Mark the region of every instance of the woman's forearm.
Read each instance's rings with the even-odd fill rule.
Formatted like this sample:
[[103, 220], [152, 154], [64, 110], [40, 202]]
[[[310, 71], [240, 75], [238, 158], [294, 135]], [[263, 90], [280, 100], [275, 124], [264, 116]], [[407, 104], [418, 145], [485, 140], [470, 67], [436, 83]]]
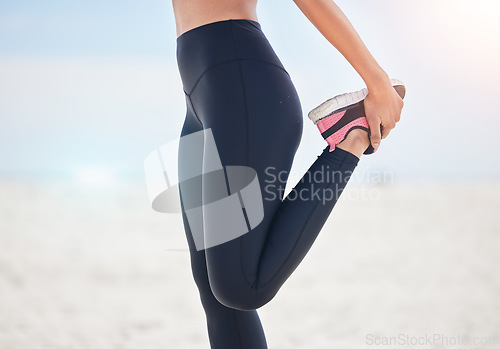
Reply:
[[389, 77], [377, 62], [367, 48], [350, 22], [338, 6], [331, 0], [293, 0], [299, 8], [310, 21], [320, 32], [348, 61], [359, 74], [365, 82], [369, 90], [378, 88], [378, 86], [390, 84]]

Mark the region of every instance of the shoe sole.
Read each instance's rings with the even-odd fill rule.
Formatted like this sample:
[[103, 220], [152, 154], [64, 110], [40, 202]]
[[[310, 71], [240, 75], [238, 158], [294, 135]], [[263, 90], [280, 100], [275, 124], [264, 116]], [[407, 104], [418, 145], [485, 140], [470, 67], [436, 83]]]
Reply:
[[[309, 112], [308, 115], [309, 119], [313, 121], [315, 125], [321, 120], [331, 115], [341, 111], [364, 100], [368, 94], [368, 88], [363, 89], [358, 91], [338, 95], [327, 100], [320, 105]], [[392, 85], [400, 96], [402, 98], [404, 98], [406, 90], [404, 84], [399, 80], [395, 79], [391, 79]]]

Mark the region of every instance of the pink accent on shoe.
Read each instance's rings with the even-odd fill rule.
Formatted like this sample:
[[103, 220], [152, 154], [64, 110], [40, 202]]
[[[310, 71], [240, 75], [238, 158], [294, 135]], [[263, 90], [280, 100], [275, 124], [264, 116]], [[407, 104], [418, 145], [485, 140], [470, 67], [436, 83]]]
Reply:
[[317, 126], [321, 133], [322, 133], [331, 127], [335, 124], [345, 115], [346, 111], [345, 109], [344, 111], [337, 113], [331, 115], [318, 121]]
[[[361, 117], [354, 120], [346, 125], [330, 136], [326, 140], [330, 147], [330, 153], [334, 150], [336, 145], [340, 143], [345, 139], [346, 135], [350, 129], [356, 126], [361, 127], [369, 128], [366, 117]], [[318, 122], [318, 127], [321, 133], [325, 130], [321, 129]], [[331, 124], [332, 125], [335, 123]]]

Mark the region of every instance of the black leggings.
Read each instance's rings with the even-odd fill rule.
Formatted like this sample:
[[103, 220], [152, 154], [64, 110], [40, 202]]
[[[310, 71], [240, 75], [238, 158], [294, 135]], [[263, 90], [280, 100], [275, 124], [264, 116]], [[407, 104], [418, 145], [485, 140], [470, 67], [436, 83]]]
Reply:
[[[190, 250], [192, 270], [206, 315], [211, 346], [218, 349], [266, 348], [266, 342], [256, 309], [270, 301], [307, 253], [327, 219], [359, 160], [356, 156], [338, 147], [330, 153], [327, 146], [286, 198], [281, 197], [302, 134], [303, 118], [299, 98], [290, 77], [264, 35], [258, 22], [247, 20], [225, 20], [200, 26], [182, 34], [177, 40], [177, 59], [187, 103], [187, 113], [181, 137], [210, 129], [215, 142], [222, 166], [243, 166], [255, 170], [261, 191], [263, 219], [247, 233], [224, 243], [202, 249], [196, 248], [185, 208], [199, 206], [212, 184], [202, 176], [187, 179], [189, 172], [207, 165], [206, 153], [201, 146], [198, 154], [193, 154], [193, 148], [186, 149], [181, 140], [179, 151], [179, 183], [185, 230]], [[205, 217], [208, 213], [203, 210], [203, 220], [224, 221], [225, 216]], [[204, 231], [204, 238], [212, 232]]]

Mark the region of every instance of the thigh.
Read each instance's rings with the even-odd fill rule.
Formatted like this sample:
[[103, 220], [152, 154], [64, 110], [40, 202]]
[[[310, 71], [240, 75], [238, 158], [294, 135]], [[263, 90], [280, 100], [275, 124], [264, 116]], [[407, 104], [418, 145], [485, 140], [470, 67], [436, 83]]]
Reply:
[[[183, 220], [190, 253], [191, 266], [194, 279], [199, 291], [201, 301], [206, 315], [210, 342], [212, 347], [217, 348], [267, 348], [265, 337], [260, 320], [256, 311], [242, 311], [226, 307], [217, 301], [212, 292], [208, 277], [205, 250], [197, 248], [194, 242], [193, 233], [183, 207], [197, 207], [201, 205], [202, 189], [202, 177], [198, 176], [185, 181], [186, 177], [191, 177], [190, 172], [197, 172], [202, 170], [203, 154], [193, 154], [193, 146], [180, 141], [179, 154], [179, 186], [183, 211]], [[192, 109], [188, 97], [187, 104], [187, 113], [180, 138], [195, 134], [204, 135], [202, 124], [197, 118]]]
[[[268, 229], [273, 217], [281, 202], [287, 179], [302, 133], [302, 113], [299, 98], [290, 77], [285, 70], [270, 63], [252, 60], [238, 60], [213, 67], [200, 79], [191, 96], [194, 110], [206, 129], [210, 128], [214, 138], [222, 166], [247, 166], [255, 170], [258, 176], [263, 201], [264, 217], [261, 223], [237, 242], [240, 250], [242, 267], [250, 279], [258, 267], [259, 257], [265, 242]], [[281, 174], [279, 180], [276, 174]]]

